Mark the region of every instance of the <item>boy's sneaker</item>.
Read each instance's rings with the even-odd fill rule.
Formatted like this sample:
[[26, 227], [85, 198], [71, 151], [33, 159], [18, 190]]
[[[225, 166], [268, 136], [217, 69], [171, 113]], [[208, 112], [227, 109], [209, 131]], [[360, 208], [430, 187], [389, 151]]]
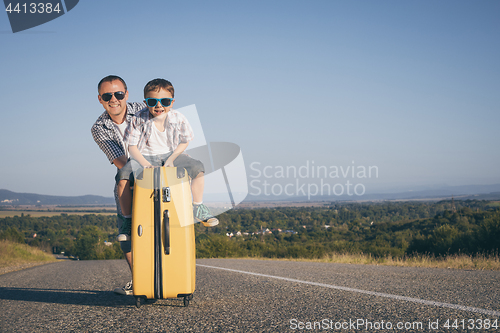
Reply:
[[131, 281], [127, 283], [124, 287], [120, 288], [116, 288], [114, 289], [114, 293], [122, 295], [131, 295], [133, 294], [133, 290], [132, 288], [133, 284], [132, 283], [132, 279]]
[[210, 210], [203, 204], [199, 204], [201, 205], [193, 205], [193, 214], [196, 221], [200, 222], [206, 227], [210, 227], [215, 226], [219, 224], [219, 220], [211, 214]]
[[121, 221], [121, 225], [119, 230], [119, 234], [117, 237], [117, 241], [121, 242], [124, 241], [129, 241], [131, 238], [131, 230], [132, 218], [126, 218], [121, 215], [118, 215], [118, 217]]

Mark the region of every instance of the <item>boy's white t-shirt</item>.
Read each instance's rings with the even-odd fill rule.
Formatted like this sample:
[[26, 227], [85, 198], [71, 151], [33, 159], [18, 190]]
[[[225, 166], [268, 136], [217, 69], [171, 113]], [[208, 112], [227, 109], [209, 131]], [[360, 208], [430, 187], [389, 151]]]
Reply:
[[143, 149], [142, 154], [144, 156], [151, 156], [165, 154], [169, 153], [170, 149], [168, 147], [168, 141], [166, 131], [166, 126], [163, 132], [160, 132], [157, 128], [155, 124], [153, 124], [150, 138], [149, 138], [148, 142]]
[[120, 134], [120, 139], [125, 151], [125, 155], [129, 158], [129, 154], [128, 145], [123, 141], [124, 133], [128, 126], [128, 123], [125, 121], [120, 124], [118, 124], [114, 123]]

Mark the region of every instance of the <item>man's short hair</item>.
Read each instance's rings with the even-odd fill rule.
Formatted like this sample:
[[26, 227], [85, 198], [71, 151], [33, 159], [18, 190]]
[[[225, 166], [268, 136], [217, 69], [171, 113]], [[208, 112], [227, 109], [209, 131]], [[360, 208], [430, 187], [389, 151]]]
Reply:
[[174, 88], [171, 82], [167, 81], [168, 80], [158, 78], [153, 80], [149, 81], [144, 88], [144, 96], [146, 99], [146, 94], [151, 91], [159, 91], [163, 89], [171, 93], [173, 99], [174, 97]]
[[102, 83], [107, 82], [111, 82], [117, 80], [121, 81], [124, 86], [125, 90], [126, 93], [127, 89], [127, 86], [125, 82], [121, 77], [114, 75], [109, 75], [101, 79], [101, 80], [98, 84], [98, 93], [100, 90], [100, 86], [101, 88]]

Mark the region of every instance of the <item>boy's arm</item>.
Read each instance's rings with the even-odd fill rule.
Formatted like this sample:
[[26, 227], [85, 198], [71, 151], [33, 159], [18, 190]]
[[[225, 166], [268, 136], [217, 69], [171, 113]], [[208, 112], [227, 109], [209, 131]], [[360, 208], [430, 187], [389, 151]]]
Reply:
[[178, 156], [184, 152], [187, 147], [189, 143], [190, 142], [186, 142], [184, 143], [180, 143], [169, 158], [167, 160], [164, 165], [168, 167], [172, 167], [174, 166], [173, 163]]
[[144, 168], [153, 167], [150, 162], [148, 162], [140, 152], [135, 144], [134, 146], [129, 146], [129, 152], [132, 158], [133, 158], [143, 166]]

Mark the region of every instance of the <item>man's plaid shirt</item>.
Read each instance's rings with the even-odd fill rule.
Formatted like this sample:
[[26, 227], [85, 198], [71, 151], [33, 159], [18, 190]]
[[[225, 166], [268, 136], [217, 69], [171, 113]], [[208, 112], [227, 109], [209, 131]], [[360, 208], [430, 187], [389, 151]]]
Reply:
[[[96, 121], [92, 127], [91, 130], [94, 140], [105, 154], [111, 163], [117, 158], [121, 156], [126, 155], [119, 132], [106, 110], [104, 112]], [[129, 124], [134, 115], [139, 111], [145, 108], [147, 109], [145, 103], [127, 103], [126, 122]]]
[[[127, 129], [124, 135], [124, 141], [128, 146], [132, 146], [136, 145], [139, 151], [142, 152], [143, 148], [147, 145], [154, 125], [154, 118], [147, 108], [137, 113], [131, 120]], [[178, 111], [172, 109], [167, 113], [166, 120], [167, 127], [166, 125], [167, 144], [170, 151], [174, 151], [180, 143], [186, 143], [194, 139], [194, 133], [186, 117]]]

